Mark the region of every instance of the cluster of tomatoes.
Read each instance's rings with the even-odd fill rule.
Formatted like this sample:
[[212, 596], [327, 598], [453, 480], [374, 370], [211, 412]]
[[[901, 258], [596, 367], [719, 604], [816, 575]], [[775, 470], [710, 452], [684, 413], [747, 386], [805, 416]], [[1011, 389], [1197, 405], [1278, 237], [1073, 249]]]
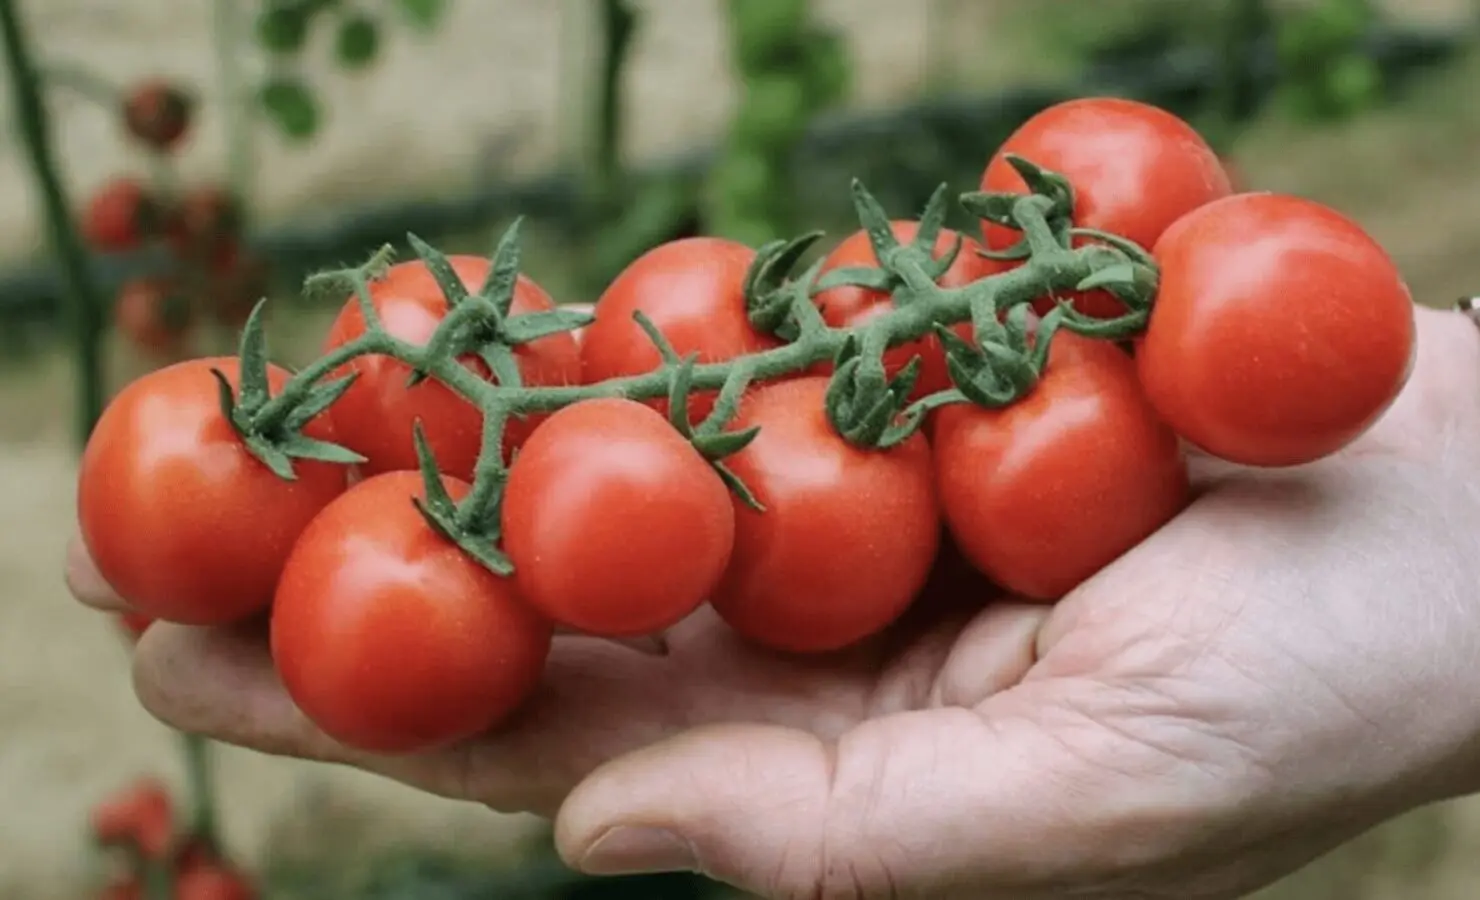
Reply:
[[[239, 327], [265, 289], [267, 273], [263, 261], [246, 251], [241, 242], [241, 213], [239, 199], [222, 186], [206, 184], [175, 191], [136, 175], [122, 173], [101, 184], [88, 199], [79, 219], [83, 238], [95, 251], [112, 254], [134, 251], [154, 244], [165, 248], [171, 265], [164, 274], [135, 277], [122, 284], [116, 294], [114, 317], [117, 326], [135, 347], [157, 359], [177, 359], [187, 354], [198, 327], [211, 322], [230, 328]], [[179, 151], [189, 134], [194, 107], [190, 94], [171, 84], [154, 79], [128, 91], [119, 114], [127, 135], [136, 144], [162, 161]]]
[[[662, 632], [707, 603], [739, 638], [779, 653], [829, 653], [878, 635], [920, 598], [980, 604], [997, 591], [1052, 603], [1147, 538], [1189, 504], [1188, 447], [1245, 466], [1295, 466], [1348, 446], [1378, 418], [1407, 380], [1415, 345], [1412, 301], [1392, 261], [1355, 223], [1318, 204], [1291, 196], [1234, 192], [1221, 162], [1190, 126], [1167, 112], [1127, 100], [1089, 99], [1053, 106], [1024, 124], [988, 163], [983, 191], [1025, 192], [1011, 154], [1063, 175], [1074, 187], [1076, 223], [1150, 247], [1161, 274], [1147, 329], [1127, 346], [1059, 330], [1034, 388], [1010, 406], [943, 405], [916, 434], [887, 448], [857, 446], [840, 436], [826, 413], [827, 365], [749, 387], [728, 430], [759, 433], [723, 463], [752, 492], [760, 510], [733, 495], [709, 460], [669, 421], [666, 402], [592, 396], [507, 429], [497, 533], [514, 574], [501, 577], [447, 538], [410, 500], [426, 496], [412, 435], [419, 422], [452, 500], [468, 496], [481, 441], [481, 412], [436, 379], [415, 382], [406, 363], [383, 355], [363, 356], [346, 365], [357, 377], [337, 401], [303, 425], [304, 436], [338, 443], [365, 457], [353, 475], [334, 463], [299, 459], [293, 480], [279, 479], [249, 454], [221, 410], [211, 369], [238, 383], [237, 359], [191, 360], [137, 380], [113, 400], [84, 455], [79, 515], [86, 543], [103, 576], [144, 615], [202, 627], [267, 617], [273, 659], [294, 702], [329, 735], [365, 751], [412, 752], [466, 738], [499, 724], [535, 692], [556, 629], [614, 638]], [[601, 294], [589, 326], [520, 343], [513, 351], [525, 386], [591, 384], [657, 370], [664, 358], [633, 315], [641, 311], [678, 353], [717, 363], [777, 349], [783, 341], [752, 324], [742, 284], [757, 252], [733, 241], [699, 236], [661, 245], [638, 259]], [[406, 342], [425, 343], [449, 309], [425, 263], [397, 264], [371, 285], [370, 298], [384, 329]], [[981, 255], [1015, 245], [1019, 232], [988, 223], [979, 237], [943, 233], [937, 256], [959, 238], [964, 246], [939, 283], [960, 286], [1023, 264]], [[829, 327], [856, 327], [895, 308], [892, 295], [864, 286], [836, 286], [814, 296]], [[950, 365], [936, 335], [888, 351], [886, 369], [921, 359], [916, 396], [950, 387]], [[1062, 301], [1097, 319], [1125, 312], [1113, 293], [1092, 290], [1037, 302], [1045, 310]], [[823, 268], [876, 265], [869, 238], [860, 232], [833, 248]], [[330, 350], [367, 333], [360, 305], [349, 299], [328, 336]], [[545, 291], [521, 276], [512, 301], [515, 314], [555, 308]], [[490, 273], [486, 259], [453, 257], [455, 273], [474, 291]], [[697, 393], [688, 408], [694, 422], [712, 410], [715, 397]], [[462, 361], [481, 377], [493, 377], [481, 356]], [[290, 373], [272, 367], [269, 386], [280, 392]], [[899, 238], [915, 235], [918, 222], [894, 222]]]
[[[102, 900], [150, 900], [163, 894], [173, 900], [256, 900], [258, 893], [248, 879], [206, 843], [179, 831], [174, 801], [166, 785], [151, 777], [142, 777], [100, 802], [91, 810], [90, 825], [93, 840], [113, 857], [109, 880], [99, 895]], [[167, 889], [150, 891], [160, 882], [167, 884]]]

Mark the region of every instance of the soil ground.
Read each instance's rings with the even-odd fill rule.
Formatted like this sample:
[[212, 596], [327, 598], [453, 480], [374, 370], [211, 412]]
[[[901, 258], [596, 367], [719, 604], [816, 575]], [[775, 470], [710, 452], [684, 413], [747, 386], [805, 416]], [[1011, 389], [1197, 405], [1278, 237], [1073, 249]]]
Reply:
[[[66, 600], [60, 578], [63, 548], [72, 526], [74, 459], [67, 440], [69, 381], [64, 358], [46, 353], [0, 372], [0, 666], [0, 898], [30, 900], [85, 896], [82, 827], [88, 804], [140, 771], [179, 776], [170, 735], [139, 710], [130, 692], [125, 651], [111, 627]], [[418, 190], [474, 170], [491, 137], [514, 124], [526, 133], [515, 155], [499, 165], [518, 170], [538, 169], [571, 145], [559, 109], [581, 48], [571, 5], [527, 0], [479, 0], [455, 5], [455, 17], [427, 53], [402, 33], [391, 39], [386, 67], [360, 80], [323, 74], [333, 119], [321, 142], [308, 151], [288, 150], [265, 137], [258, 148], [260, 196], [265, 215], [281, 217], [350, 197]], [[1410, 103], [1352, 125], [1315, 130], [1270, 124], [1251, 136], [1235, 160], [1253, 186], [1311, 194], [1356, 216], [1393, 250], [1418, 297], [1438, 304], [1480, 286], [1480, 180], [1471, 151], [1480, 139], [1480, 109], [1464, 95], [1480, 68], [1473, 66], [1418, 90]], [[326, 823], [354, 822], [360, 849], [409, 840], [489, 850], [508, 846], [528, 823], [420, 795], [359, 773], [226, 750], [220, 759], [227, 839], [251, 861], [290, 834], [311, 845]], [[1280, 900], [1460, 900], [1475, 897], [1480, 880], [1480, 800], [1424, 810], [1364, 838], [1269, 892]], [[639, 156], [661, 155], [713, 134], [724, 120], [730, 95], [717, 2], [648, 0], [652, 16], [631, 82], [633, 150]], [[154, 71], [209, 77], [208, 4], [48, 0], [27, 5], [34, 31], [51, 60], [85, 61], [119, 79]], [[907, 97], [927, 78], [926, 52], [948, 7], [986, 22], [1004, 4], [833, 0], [821, 4], [833, 20], [846, 24], [862, 67], [857, 103], [874, 106]], [[70, 181], [81, 191], [121, 165], [138, 163], [116, 143], [111, 126], [93, 109], [66, 105], [60, 142]], [[0, 154], [0, 256], [31, 254], [39, 239], [18, 154]], [[210, 117], [185, 167], [186, 174], [215, 173], [223, 141]], [[1408, 15], [1453, 16], [1456, 0], [1396, 0]], [[131, 363], [119, 356], [114, 377], [125, 377]]]

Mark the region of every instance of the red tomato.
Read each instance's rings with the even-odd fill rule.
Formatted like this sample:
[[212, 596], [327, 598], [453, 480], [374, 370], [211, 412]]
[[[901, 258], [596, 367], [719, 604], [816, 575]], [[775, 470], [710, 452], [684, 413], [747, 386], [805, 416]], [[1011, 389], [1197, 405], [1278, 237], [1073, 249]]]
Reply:
[[[895, 308], [888, 293], [846, 285], [820, 292], [813, 298], [828, 325], [839, 328], [859, 326]], [[930, 335], [921, 340], [891, 348], [884, 356], [886, 372], [892, 377], [914, 357], [921, 357], [920, 375], [912, 394], [913, 399], [951, 387], [943, 350], [937, 336]], [[958, 287], [1007, 270], [1008, 264], [979, 257], [980, 244], [963, 235], [960, 251], [950, 268], [936, 282], [946, 288]], [[821, 272], [846, 267], [877, 267], [878, 262], [866, 232], [860, 230], [842, 241], [825, 259]], [[890, 225], [900, 243], [909, 243], [918, 233], [918, 222], [896, 221]], [[939, 259], [949, 251], [958, 233], [944, 228], [936, 242], [933, 255]], [[966, 341], [973, 339], [970, 323], [961, 323], [953, 329]]]
[[134, 612], [124, 612], [117, 616], [118, 623], [123, 629], [125, 633], [131, 640], [136, 642], [154, 621], [148, 617]]
[[1239, 194], [1191, 213], [1167, 231], [1154, 250], [1162, 271], [1157, 301], [1137, 354], [1141, 382], [1152, 404], [1180, 435], [1215, 456], [1248, 466], [1290, 466], [1315, 460], [1338, 451], [1362, 434], [1391, 404], [1407, 381], [1415, 350], [1414, 302], [1396, 267], [1384, 250], [1354, 222], [1315, 202], [1280, 194]]
[[148, 859], [164, 859], [174, 842], [174, 804], [168, 789], [161, 780], [146, 776], [137, 779], [125, 788], [94, 806], [90, 814], [90, 826], [94, 839], [101, 843], [132, 845]]
[[149, 190], [137, 179], [125, 176], [116, 178], [106, 183], [92, 195], [82, 215], [80, 225], [84, 239], [91, 247], [104, 252], [121, 252], [134, 249], [141, 245], [145, 236], [153, 230], [159, 214], [157, 205]]
[[[632, 316], [638, 311], [645, 313], [681, 356], [696, 352], [700, 363], [720, 362], [780, 346], [781, 341], [754, 328], [749, 322], [742, 280], [756, 255], [753, 249], [733, 241], [710, 237], [693, 237], [665, 243], [647, 252], [616, 277], [597, 301], [594, 322], [587, 328], [580, 346], [585, 383], [645, 373], [660, 367], [661, 355]], [[715, 392], [699, 392], [690, 396], [689, 413], [692, 422], [701, 421], [713, 408]], [[666, 414], [667, 401], [655, 400], [650, 404]]]
[[[82, 537], [103, 578], [139, 613], [158, 619], [192, 625], [222, 624], [249, 618], [269, 605], [281, 567], [299, 533], [313, 516], [345, 488], [345, 468], [331, 464], [296, 460], [296, 481], [283, 481], [244, 448], [239, 436], [221, 413], [214, 367], [236, 385], [240, 368], [235, 358], [205, 358], [182, 362], [151, 372], [124, 388], [106, 408], [83, 452], [78, 485], [78, 508]], [[333, 440], [332, 429], [321, 418], [310, 423], [304, 433], [321, 440]], [[288, 371], [271, 365], [268, 384], [277, 391], [289, 377]]]
[[170, 213], [167, 234], [171, 244], [178, 254], [191, 258], [201, 258], [216, 261], [234, 249], [241, 233], [241, 211], [238, 201], [228, 189], [212, 185], [205, 185], [186, 190]]
[[1048, 365], [1036, 389], [1013, 405], [996, 411], [962, 403], [942, 408], [933, 439], [935, 471], [946, 522], [959, 549], [974, 566], [1008, 591], [1028, 599], [1055, 600], [1097, 572], [1174, 517], [1189, 501], [1188, 471], [1176, 435], [1159, 419], [1141, 394], [1132, 359], [1113, 345], [1060, 331], [1053, 339]]
[[[498, 725], [534, 692], [551, 645], [552, 626], [520, 601], [512, 581], [495, 575], [431, 529], [410, 501], [425, 494], [419, 473], [396, 472], [365, 479], [327, 507], [304, 531], [282, 572], [271, 618], [271, 653], [287, 690], [300, 709], [326, 733], [347, 745], [378, 753], [415, 753], [467, 739]], [[467, 495], [468, 484], [448, 477], [443, 480], [454, 500]]]
[[125, 879], [108, 884], [103, 887], [98, 896], [99, 900], [145, 900], [144, 886], [142, 880], [136, 876], [130, 876]]
[[847, 443], [829, 424], [823, 406], [828, 378], [812, 376], [766, 386], [747, 398], [733, 428], [761, 427], [757, 439], [726, 462], [766, 508], [759, 513], [735, 501], [735, 549], [724, 579], [710, 601], [718, 612], [740, 635], [769, 648], [793, 652], [823, 652], [842, 648], [881, 631], [907, 609], [930, 575], [940, 536], [939, 515], [930, 468], [930, 450], [919, 433], [890, 451], [866, 450]]
[[177, 873], [174, 889], [174, 900], [254, 900], [258, 895], [252, 886], [242, 875], [223, 863], [203, 861], [187, 866]]
[[164, 278], [133, 278], [122, 286], [117, 297], [114, 314], [116, 325], [131, 343], [150, 354], [167, 357], [181, 355], [185, 350], [193, 316], [189, 301], [175, 284]]
[[[1190, 125], [1164, 110], [1134, 101], [1115, 98], [1086, 98], [1053, 105], [1032, 117], [1010, 136], [989, 162], [980, 184], [984, 192], [1026, 192], [1026, 185], [1004, 157], [1011, 153], [1067, 177], [1076, 192], [1075, 225], [1115, 233], [1148, 248], [1182, 215], [1231, 192], [1228, 176], [1215, 153]], [[1087, 315], [1108, 318], [1125, 313], [1123, 305], [1106, 291], [1073, 295], [1075, 306]], [[994, 250], [1008, 249], [1022, 238], [1016, 230], [983, 222], [985, 246]], [[1047, 310], [1047, 301], [1039, 303], [1040, 312]]]
[[122, 112], [125, 126], [129, 134], [144, 145], [157, 151], [168, 151], [176, 148], [187, 132], [194, 107], [194, 99], [181, 89], [163, 80], [151, 80], [136, 86], [126, 98]]
[[651, 634], [677, 623], [703, 602], [723, 574], [734, 540], [734, 522], [728, 490], [704, 458], [661, 415], [642, 403], [618, 398], [585, 400], [556, 412], [534, 433], [510, 468], [502, 507], [504, 544], [523, 597], [557, 623], [591, 634], [616, 637]]
[[[453, 390], [431, 378], [408, 390], [409, 367], [387, 356], [363, 356], [349, 364], [341, 373], [358, 372], [356, 382], [328, 413], [342, 442], [369, 459], [362, 467], [365, 475], [417, 468], [412, 426], [418, 419], [442, 472], [464, 480], [471, 479], [481, 443], [482, 413]], [[416, 261], [394, 265], [384, 278], [370, 285], [374, 306], [387, 332], [408, 342], [425, 343], [447, 313], [446, 299], [423, 263]], [[514, 349], [523, 382], [527, 385], [579, 384], [581, 358], [575, 341], [567, 332], [544, 337]], [[364, 321], [355, 298], [348, 299], [330, 330], [325, 349], [329, 351], [364, 334]], [[517, 314], [553, 309], [554, 302], [535, 282], [520, 275], [511, 308]], [[452, 256], [450, 262], [469, 290], [478, 290], [489, 272], [490, 261], [476, 256]], [[507, 423], [505, 435], [505, 454], [520, 446], [543, 417], [532, 416]], [[469, 354], [462, 363], [485, 379], [492, 376], [483, 361]]]

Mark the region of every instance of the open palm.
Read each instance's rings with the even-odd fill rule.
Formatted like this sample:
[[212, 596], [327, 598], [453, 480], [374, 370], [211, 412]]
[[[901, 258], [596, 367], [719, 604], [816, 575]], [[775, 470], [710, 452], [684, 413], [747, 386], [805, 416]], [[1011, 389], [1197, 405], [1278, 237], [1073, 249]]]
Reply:
[[[1480, 339], [1459, 316], [1420, 311], [1419, 359], [1408, 390], [1374, 431], [1336, 459], [1284, 473], [1252, 473], [1200, 462], [1200, 496], [1182, 516], [1052, 608], [1017, 604], [949, 584], [928, 596], [907, 622], [875, 644], [829, 659], [790, 660], [745, 647], [710, 613], [697, 614], [649, 648], [573, 636], [558, 637], [543, 692], [511, 729], [435, 755], [370, 758], [333, 744], [295, 711], [275, 678], [260, 632], [154, 627], [139, 645], [135, 678], [144, 705], [168, 723], [269, 752], [349, 762], [448, 796], [472, 798], [499, 809], [556, 814], [560, 849], [575, 865], [601, 872], [690, 867], [773, 897], [1234, 897], [1268, 882], [1381, 820], [1417, 804], [1480, 787], [1480, 666], [1480, 618], [1472, 610], [1480, 563], [1469, 546], [1480, 529], [1480, 489], [1464, 480], [1480, 428]], [[75, 594], [97, 606], [118, 605], [79, 550], [68, 568]]]

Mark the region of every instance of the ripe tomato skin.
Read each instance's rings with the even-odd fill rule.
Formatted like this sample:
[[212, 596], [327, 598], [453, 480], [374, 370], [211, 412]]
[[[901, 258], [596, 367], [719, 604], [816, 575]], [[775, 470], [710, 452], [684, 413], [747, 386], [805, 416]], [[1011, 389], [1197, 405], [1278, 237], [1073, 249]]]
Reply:
[[1217, 457], [1250, 466], [1291, 466], [1332, 454], [1357, 438], [1389, 407], [1407, 381], [1416, 347], [1412, 297], [1392, 259], [1358, 224], [1313, 201], [1275, 193], [1237, 195], [1195, 211], [1168, 230], [1154, 251], [1163, 271], [1158, 297], [1137, 354], [1140, 379], [1153, 406], [1182, 437]]
[[184, 868], [177, 874], [174, 889], [174, 900], [255, 900], [257, 893], [244, 877], [221, 863], [202, 862]]
[[[470, 738], [498, 725], [535, 691], [551, 646], [552, 626], [520, 600], [512, 581], [490, 572], [430, 528], [410, 501], [425, 494], [418, 472], [393, 472], [365, 479], [323, 510], [303, 533], [283, 571], [273, 606], [270, 629], [271, 653], [287, 690], [299, 708], [326, 733], [349, 746], [376, 753], [414, 753]], [[469, 485], [446, 476], [443, 480], [454, 500], [467, 495]]]
[[120, 331], [139, 349], [158, 356], [175, 356], [184, 352], [193, 316], [188, 300], [176, 285], [165, 279], [144, 277], [129, 280], [120, 287], [115, 306], [115, 321]]
[[[696, 352], [700, 363], [719, 362], [777, 347], [782, 342], [750, 325], [743, 290], [743, 279], [756, 254], [752, 248], [734, 241], [711, 237], [691, 237], [665, 243], [645, 253], [614, 279], [595, 304], [595, 321], [586, 328], [581, 343], [582, 371], [587, 384], [616, 377], [642, 374], [660, 367], [660, 354], [632, 316], [637, 310], [646, 314], [682, 357]], [[712, 410], [716, 392], [697, 392], [690, 396], [690, 421], [699, 422]], [[666, 414], [666, 400], [653, 400], [650, 404]]]
[[[341, 465], [295, 460], [296, 481], [283, 481], [250, 454], [221, 412], [212, 367], [219, 370], [236, 386], [240, 367], [236, 358], [201, 358], [178, 363], [153, 371], [125, 387], [106, 408], [83, 452], [78, 483], [78, 510], [82, 537], [102, 576], [135, 611], [156, 619], [192, 625], [226, 624], [250, 617], [269, 605], [280, 569], [300, 531], [321, 508], [344, 490], [346, 475]], [[333, 431], [320, 416], [303, 430], [311, 437], [333, 441]], [[269, 366], [269, 387], [279, 391], [290, 373], [279, 367]]]
[[122, 844], [134, 847], [145, 857], [151, 859], [164, 859], [174, 843], [175, 813], [173, 800], [166, 785], [156, 778], [144, 775], [94, 806], [90, 812], [90, 829], [95, 840], [105, 844]]
[[90, 246], [104, 252], [122, 252], [138, 248], [149, 230], [154, 226], [158, 213], [155, 202], [148, 188], [135, 178], [125, 176], [112, 179], [97, 190], [90, 198], [81, 218], [83, 237]]
[[[1228, 176], [1217, 155], [1188, 123], [1161, 109], [1139, 102], [1115, 98], [1083, 98], [1052, 105], [1029, 119], [998, 149], [983, 173], [981, 191], [1026, 193], [1026, 184], [1004, 157], [1011, 153], [1066, 176], [1075, 189], [1074, 224], [1123, 236], [1149, 249], [1171, 224], [1186, 213], [1232, 192]], [[1074, 306], [1087, 315], [1108, 318], [1125, 313], [1123, 305], [1106, 291], [1093, 291], [1073, 295]], [[990, 250], [1006, 249], [1021, 240], [1020, 232], [984, 221], [982, 238]], [[1038, 311], [1046, 312], [1050, 303], [1041, 300]]]
[[[359, 373], [355, 383], [328, 413], [342, 442], [370, 460], [361, 466], [365, 475], [417, 468], [412, 426], [419, 418], [441, 472], [470, 481], [481, 444], [482, 418], [480, 411], [447, 386], [431, 378], [408, 390], [409, 367], [386, 356], [363, 356], [346, 365], [338, 374]], [[394, 336], [415, 343], [426, 343], [447, 313], [446, 299], [423, 263], [414, 261], [392, 266], [384, 278], [371, 284], [372, 300], [384, 327]], [[519, 345], [514, 352], [525, 385], [579, 384], [580, 358], [576, 341], [566, 332]], [[350, 297], [332, 325], [324, 347], [326, 352], [360, 337], [366, 329], [356, 298]], [[554, 302], [535, 282], [520, 275], [511, 309], [515, 314], [553, 309]], [[471, 291], [480, 288], [492, 264], [486, 259], [473, 256], [451, 256], [451, 265]], [[510, 420], [505, 431], [505, 454], [520, 446], [542, 417]], [[461, 362], [485, 379], [492, 377], [484, 361], [470, 355]]]
[[124, 612], [117, 615], [117, 622], [131, 642], [137, 642], [153, 622], [149, 617], [131, 612]]
[[1184, 508], [1189, 499], [1188, 471], [1176, 435], [1161, 421], [1141, 394], [1132, 359], [1110, 344], [1060, 331], [1053, 339], [1048, 365], [1036, 389], [1013, 405], [997, 411], [965, 404], [942, 407], [933, 438], [934, 467], [946, 521], [957, 547], [976, 568], [1006, 590], [1027, 599], [1055, 601], [1155, 531]]
[[520, 592], [534, 607], [559, 624], [590, 634], [612, 637], [644, 636], [669, 627], [693, 612], [707, 597], [724, 572], [733, 545], [734, 521], [728, 490], [704, 458], [661, 415], [645, 404], [616, 397], [580, 401], [553, 414], [532, 436], [510, 468], [502, 506], [504, 549], [513, 563]]
[[766, 509], [760, 513], [735, 501], [735, 549], [725, 577], [710, 601], [719, 614], [737, 633], [762, 646], [783, 652], [816, 653], [841, 649], [883, 630], [905, 611], [927, 581], [940, 539], [939, 512], [930, 467], [930, 450], [919, 433], [889, 451], [865, 450], [849, 444], [832, 429], [823, 407], [828, 378], [811, 376], [765, 386], [745, 399], [733, 428], [761, 427], [757, 438], [726, 461]]
[[[852, 327], [861, 325], [895, 308], [888, 293], [855, 286], [842, 286], [820, 292], [813, 298], [827, 324], [833, 327]], [[923, 339], [891, 348], [884, 356], [885, 370], [892, 377], [917, 355], [921, 360], [919, 377], [911, 396], [915, 399], [951, 386], [943, 350], [937, 336], [929, 335]], [[986, 259], [978, 255], [980, 245], [969, 237], [961, 236], [962, 242], [959, 254], [937, 283], [944, 288], [958, 287], [1007, 270], [1008, 264]], [[826, 256], [820, 273], [846, 267], [877, 267], [878, 263], [866, 231], [859, 230], [846, 238]], [[902, 244], [912, 241], [918, 232], [918, 221], [898, 220], [890, 223], [895, 236]], [[932, 254], [937, 259], [947, 254], [958, 236], [952, 229], [942, 229]], [[970, 323], [960, 323], [952, 329], [966, 341], [973, 339]], [[831, 372], [831, 365], [821, 371]]]

